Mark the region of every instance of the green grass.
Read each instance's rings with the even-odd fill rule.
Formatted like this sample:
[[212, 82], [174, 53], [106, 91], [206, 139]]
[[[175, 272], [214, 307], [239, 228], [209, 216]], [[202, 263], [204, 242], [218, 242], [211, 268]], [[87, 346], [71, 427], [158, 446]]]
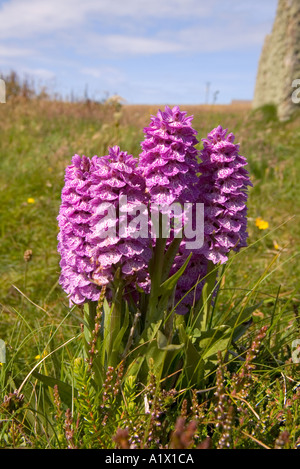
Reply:
[[[60, 202], [60, 194], [64, 181], [64, 171], [74, 153], [90, 156], [107, 154], [108, 147], [116, 145], [138, 157], [143, 136], [142, 128], [148, 125], [151, 116], [157, 109], [144, 108], [131, 110], [127, 107], [120, 110], [94, 103], [61, 103], [32, 100], [10, 100], [0, 107], [0, 184], [1, 200], [0, 223], [0, 338], [6, 341], [9, 360], [3, 382], [2, 392], [18, 388], [45, 352], [51, 355], [38, 367], [41, 373], [71, 382], [75, 379], [72, 373], [73, 361], [79, 347], [76, 338], [63, 347], [62, 345], [80, 333], [79, 312], [70, 315], [67, 298], [58, 284], [59, 270], [59, 258], [57, 252], [57, 218]], [[274, 396], [274, 411], [279, 411], [275, 404], [279, 392], [277, 379], [285, 372], [285, 364], [291, 355], [291, 342], [299, 336], [300, 266], [299, 258], [300, 234], [299, 226], [300, 204], [299, 182], [300, 178], [300, 113], [287, 122], [280, 124], [272, 107], [267, 107], [255, 112], [234, 109], [205, 111], [200, 107], [193, 106], [194, 122], [200, 142], [212, 128], [220, 124], [234, 133], [242, 154], [248, 158], [248, 167], [253, 185], [249, 192], [248, 208], [249, 220], [249, 246], [233, 258], [223, 276], [216, 320], [231, 311], [246, 298], [250, 297], [250, 305], [260, 303], [253, 316], [256, 326], [249, 340], [261, 324], [269, 324], [270, 332], [263, 351], [258, 373], [263, 377], [257, 390], [266, 398], [266, 390], [270, 385], [270, 394]], [[37, 409], [46, 415], [51, 405], [41, 385], [35, 381], [31, 388], [24, 385], [25, 398], [31, 403], [38, 397]], [[270, 224], [268, 229], [260, 231], [254, 222], [260, 216]], [[29, 263], [24, 262], [24, 252], [29, 248], [34, 253]], [[268, 444], [273, 444], [278, 434], [270, 431]], [[42, 416], [39, 425], [47, 426]], [[293, 434], [293, 445], [299, 436]], [[267, 406], [263, 415], [267, 421]], [[45, 447], [48, 443], [40, 441], [40, 445]], [[206, 437], [204, 429], [199, 437]], [[297, 375], [292, 378], [292, 388]], [[212, 420], [212, 413], [205, 417]], [[231, 377], [228, 381], [231, 390]]]

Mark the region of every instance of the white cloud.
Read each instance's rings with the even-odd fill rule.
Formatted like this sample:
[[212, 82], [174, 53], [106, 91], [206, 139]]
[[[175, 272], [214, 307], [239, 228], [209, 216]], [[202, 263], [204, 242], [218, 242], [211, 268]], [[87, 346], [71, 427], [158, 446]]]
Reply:
[[109, 66], [103, 66], [99, 67], [83, 67], [80, 71], [81, 74], [94, 78], [94, 79], [103, 81], [112, 85], [115, 85], [124, 82], [126, 78], [124, 72], [115, 67]]
[[189, 28], [184, 29], [178, 32], [177, 40], [183, 46], [186, 51], [205, 52], [212, 52], [230, 50], [240, 50], [250, 46], [256, 46], [262, 44], [268, 29], [266, 24], [253, 25], [241, 20], [241, 21], [234, 20], [231, 22], [226, 22], [220, 27], [213, 28], [205, 25], [194, 26]]
[[0, 38], [22, 38], [33, 37], [37, 34], [45, 34], [69, 27], [72, 25], [79, 25], [82, 21], [81, 12], [75, 4], [73, 9], [72, 4], [69, 0], [58, 1], [56, 0], [49, 2], [42, 2], [38, 0], [11, 0], [1, 5], [0, 14]]
[[81, 39], [83, 35], [89, 31], [89, 21], [95, 21], [126, 30], [127, 25], [131, 24], [133, 29], [135, 23], [139, 30], [150, 23], [155, 26], [155, 20], [165, 20], [164, 27], [168, 30], [168, 22], [175, 19], [179, 21], [178, 26], [180, 31], [180, 21], [190, 20], [199, 22], [210, 18], [222, 28], [222, 17], [227, 14], [227, 21], [232, 22], [237, 15], [245, 18], [245, 20], [259, 22], [258, 12], [262, 12], [264, 18], [268, 16], [268, 12], [273, 11], [276, 0], [265, 0], [261, 6], [261, 0], [253, 0], [249, 6], [248, 0], [212, 0], [208, 1], [202, 0], [128, 0], [53, 0], [49, 1], [33, 0], [8, 0], [0, 6], [0, 38], [27, 38], [52, 34], [61, 31], [71, 31], [76, 38]]
[[48, 81], [49, 80], [53, 80], [56, 78], [56, 74], [52, 71], [47, 69], [39, 68], [24, 68], [23, 73], [37, 78], [44, 81], [44, 80]]
[[37, 34], [44, 34], [67, 29], [75, 31], [76, 27], [86, 24], [87, 20], [103, 19], [107, 22], [113, 22], [117, 18], [129, 18], [133, 21], [142, 21], [146, 18], [191, 18], [208, 16], [218, 0], [212, 0], [208, 2], [200, 2], [196, 0], [153, 0], [149, 3], [149, 0], [56, 0], [47, 1], [33, 0], [10, 0], [2, 4], [0, 11], [0, 38], [17, 38], [32, 37]]
[[34, 54], [34, 50], [32, 49], [19, 47], [9, 46], [0, 45], [0, 59], [20, 57], [33, 55]]
[[[120, 55], [128, 54], [131, 55], [149, 55], [165, 53], [172, 53], [185, 50], [185, 45], [171, 39], [167, 40], [153, 37], [131, 36], [120, 34], [99, 35], [97, 34], [88, 34], [85, 39], [84, 50], [91, 54], [104, 55], [110, 57], [114, 56], [115, 54]], [[83, 50], [82, 44], [78, 47]]]

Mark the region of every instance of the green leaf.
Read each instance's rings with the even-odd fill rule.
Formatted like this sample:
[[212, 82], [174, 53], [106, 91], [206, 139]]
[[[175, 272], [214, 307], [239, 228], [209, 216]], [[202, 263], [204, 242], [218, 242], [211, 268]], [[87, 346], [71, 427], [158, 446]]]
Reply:
[[105, 366], [111, 366], [116, 367], [118, 364], [120, 349], [114, 345], [115, 342], [120, 344], [124, 332], [121, 325], [124, 314], [125, 303], [127, 305], [123, 298], [123, 287], [122, 282], [118, 280], [117, 273], [115, 278], [116, 278], [113, 290], [113, 294], [110, 307], [106, 299], [103, 301], [104, 321], [103, 344], [103, 355]]
[[253, 321], [251, 317], [249, 320], [244, 322], [240, 325], [234, 328], [232, 336], [232, 342], [236, 342], [246, 333], [249, 328], [253, 323]]
[[115, 352], [121, 351], [122, 346], [122, 342], [124, 335], [126, 332], [128, 328], [129, 322], [129, 315], [128, 306], [126, 302], [125, 316], [124, 314], [124, 321], [115, 339], [114, 339], [112, 351]]
[[201, 365], [202, 361], [201, 359], [201, 355], [192, 342], [191, 338], [187, 334], [185, 328], [183, 324], [181, 324], [178, 329], [179, 333], [180, 341], [184, 344], [185, 350], [185, 357], [184, 370], [186, 375], [188, 379], [188, 384], [199, 384], [202, 376], [202, 369]]
[[169, 247], [168, 248], [167, 252], [165, 253], [163, 266], [162, 271], [162, 282], [163, 282], [168, 278], [170, 271], [171, 268], [173, 264], [174, 259], [179, 247], [181, 240], [180, 238], [174, 238]]
[[225, 325], [222, 325], [202, 332], [198, 343], [202, 358], [205, 360], [214, 356], [217, 358], [218, 351], [223, 352], [227, 349], [230, 342], [231, 336], [231, 328]]
[[111, 330], [110, 325], [111, 319], [112, 309], [114, 305], [110, 306], [106, 298], [105, 297], [103, 304], [104, 321], [103, 322], [103, 332], [101, 351], [101, 359], [102, 365], [104, 368], [107, 364], [107, 357], [109, 353], [110, 344], [110, 340]]
[[185, 360], [184, 367], [185, 373], [188, 379], [188, 385], [202, 385], [201, 381], [202, 381], [206, 373], [212, 371], [216, 368], [218, 357], [218, 351], [222, 352], [226, 351], [230, 343], [232, 329], [224, 324], [220, 326], [206, 331], [202, 331], [197, 328], [190, 333], [186, 331], [184, 324], [179, 325], [179, 333], [180, 339], [185, 345]]
[[84, 315], [83, 320], [83, 324], [87, 330], [87, 331], [91, 332], [94, 328], [94, 319], [96, 314], [97, 302], [85, 302], [83, 306]]
[[157, 334], [157, 345], [158, 349], [166, 351], [176, 351], [181, 350], [184, 346], [184, 344], [168, 344], [168, 341], [165, 335], [159, 330]]
[[232, 328], [232, 334], [231, 341], [236, 342], [239, 338], [243, 336], [251, 325], [252, 323], [252, 315], [255, 310], [260, 307], [263, 302], [263, 301], [249, 307], [241, 309], [241, 311], [231, 316], [229, 321], [226, 321], [226, 325]]
[[6, 363], [6, 347], [5, 343], [1, 338], [0, 340], [0, 363]]
[[162, 319], [161, 319], [156, 322], [153, 322], [149, 324], [147, 328], [145, 328], [141, 336], [140, 336], [135, 348], [130, 355], [132, 359], [136, 359], [141, 356], [144, 357], [147, 352], [147, 350], [155, 339], [155, 338], [160, 327], [162, 323]]
[[205, 331], [207, 327], [208, 319], [209, 308], [208, 305], [208, 283], [206, 282], [203, 287], [202, 292], [202, 311], [200, 315], [199, 313], [199, 321], [200, 329], [201, 331]]
[[206, 276], [204, 285], [201, 293], [201, 297], [197, 303], [193, 312], [193, 321], [194, 327], [198, 327], [199, 329], [203, 331], [207, 330], [210, 326], [212, 322], [212, 317], [210, 317], [210, 313], [213, 296], [213, 292], [216, 287], [216, 280], [218, 272], [218, 268], [210, 261], [208, 264], [208, 272]]
[[40, 381], [45, 385], [54, 388], [55, 385], [57, 385], [59, 393], [60, 396], [63, 402], [70, 408], [71, 408], [72, 404], [72, 399], [77, 396], [78, 392], [78, 391], [68, 384], [55, 378], [41, 374], [37, 371], [33, 371], [32, 375]]
[[161, 376], [162, 370], [165, 375], [175, 357], [183, 348], [185, 344], [169, 344], [167, 338], [160, 329], [162, 322], [162, 318], [156, 322], [152, 322], [144, 331], [134, 351], [130, 355], [131, 359], [128, 368], [127, 372], [139, 379], [140, 382], [146, 382], [150, 368], [148, 363], [153, 362], [153, 370], [157, 377]]
[[137, 380], [138, 375], [139, 375], [145, 360], [145, 355], [143, 355], [137, 357], [128, 364], [130, 365], [127, 365], [126, 373], [125, 377], [126, 379], [126, 376], [135, 376], [133, 377]]
[[243, 323], [247, 321], [252, 317], [252, 313], [262, 305], [263, 301], [260, 302], [252, 306], [245, 308], [244, 308], [239, 312], [231, 316], [229, 320], [225, 322], [227, 325], [233, 328], [235, 328]]
[[191, 258], [192, 254], [193, 253], [191, 253], [183, 265], [176, 273], [161, 284], [159, 291], [159, 295], [164, 295], [164, 294], [172, 292], [178, 281], [184, 272]]

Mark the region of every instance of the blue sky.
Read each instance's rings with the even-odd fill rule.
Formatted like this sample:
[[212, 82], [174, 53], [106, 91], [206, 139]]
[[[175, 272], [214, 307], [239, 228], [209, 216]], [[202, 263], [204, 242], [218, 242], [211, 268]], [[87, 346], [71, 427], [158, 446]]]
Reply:
[[116, 93], [123, 97], [129, 104], [201, 104], [207, 100], [207, 83], [210, 83], [208, 101], [212, 102], [214, 93], [218, 91], [217, 103], [229, 103], [233, 99], [252, 99], [259, 59], [265, 36], [271, 32], [278, 0], [26, 0], [0, 0], [0, 71], [4, 74], [11, 70], [17, 71], [20, 75], [33, 77], [37, 84], [48, 86], [52, 91], [65, 95], [83, 96], [85, 88], [90, 97], [99, 100]]

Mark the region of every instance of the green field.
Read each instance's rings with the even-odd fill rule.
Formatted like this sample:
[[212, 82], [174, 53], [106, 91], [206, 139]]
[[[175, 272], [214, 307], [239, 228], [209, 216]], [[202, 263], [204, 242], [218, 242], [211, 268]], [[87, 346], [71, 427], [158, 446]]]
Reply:
[[[149, 124], [151, 114], [156, 114], [159, 106], [130, 106], [116, 107], [92, 102], [70, 103], [39, 99], [15, 98], [0, 106], [0, 183], [1, 199], [0, 222], [1, 237], [0, 248], [0, 338], [6, 342], [7, 354], [11, 361], [2, 393], [20, 384], [44, 352], [48, 353], [80, 332], [80, 310], [70, 315], [67, 297], [59, 285], [59, 258], [56, 250], [58, 229], [57, 222], [61, 190], [64, 183], [64, 171], [74, 154], [90, 156], [107, 154], [109, 146], [119, 145], [121, 149], [137, 157], [140, 152], [140, 143], [143, 138], [143, 128]], [[248, 206], [249, 224], [249, 246], [233, 258], [222, 280], [220, 306], [225, 310], [246, 292], [254, 291], [252, 304], [260, 303], [254, 312], [254, 322], [264, 324], [280, 319], [277, 323], [276, 336], [269, 351], [278, 365], [280, 358], [285, 362], [291, 354], [291, 341], [300, 336], [299, 315], [300, 289], [300, 189], [300, 114], [296, 113], [290, 121], [282, 123], [277, 120], [275, 109], [271, 105], [254, 112], [247, 108], [228, 106], [215, 106], [207, 107], [196, 106], [179, 106], [194, 116], [193, 127], [198, 131], [199, 149], [203, 148], [200, 140], [218, 124], [234, 133], [242, 155], [246, 156], [249, 164], [248, 168], [253, 185], [249, 192]], [[42, 365], [44, 374], [55, 372], [56, 378], [65, 378], [61, 362], [69, 363], [76, 354], [77, 345], [73, 344], [53, 354], [51, 363]], [[294, 414], [296, 430], [293, 443], [299, 438], [299, 416]], [[260, 217], [269, 224], [260, 230], [255, 221]], [[26, 250], [32, 250], [32, 259], [27, 263], [23, 257]], [[32, 399], [33, 385], [23, 391], [28, 399]], [[298, 379], [295, 374], [291, 383], [294, 387]]]

